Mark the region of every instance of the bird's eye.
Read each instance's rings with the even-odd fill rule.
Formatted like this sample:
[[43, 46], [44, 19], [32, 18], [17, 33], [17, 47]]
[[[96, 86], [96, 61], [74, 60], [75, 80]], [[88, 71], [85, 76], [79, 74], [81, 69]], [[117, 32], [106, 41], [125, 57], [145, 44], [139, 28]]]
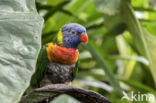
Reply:
[[76, 31], [72, 30], [71, 33], [72, 34], [76, 34]]

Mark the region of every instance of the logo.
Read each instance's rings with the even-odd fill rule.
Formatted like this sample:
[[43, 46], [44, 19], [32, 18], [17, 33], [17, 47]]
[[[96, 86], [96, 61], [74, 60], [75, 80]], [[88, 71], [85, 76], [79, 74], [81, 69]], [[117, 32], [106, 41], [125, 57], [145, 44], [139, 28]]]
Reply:
[[134, 91], [131, 91], [129, 95], [124, 91], [122, 92], [123, 94], [123, 96], [121, 100], [124, 100], [125, 99], [129, 101], [151, 101], [151, 102], [155, 101], [155, 98], [153, 94], [141, 94], [140, 92], [134, 93]]

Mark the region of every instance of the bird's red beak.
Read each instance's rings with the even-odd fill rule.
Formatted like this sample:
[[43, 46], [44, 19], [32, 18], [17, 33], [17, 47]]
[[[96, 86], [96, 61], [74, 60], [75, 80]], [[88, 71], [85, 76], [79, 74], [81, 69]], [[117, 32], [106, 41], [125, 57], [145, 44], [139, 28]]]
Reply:
[[88, 37], [86, 33], [82, 33], [80, 37], [80, 42], [83, 42], [87, 44], [88, 42]]

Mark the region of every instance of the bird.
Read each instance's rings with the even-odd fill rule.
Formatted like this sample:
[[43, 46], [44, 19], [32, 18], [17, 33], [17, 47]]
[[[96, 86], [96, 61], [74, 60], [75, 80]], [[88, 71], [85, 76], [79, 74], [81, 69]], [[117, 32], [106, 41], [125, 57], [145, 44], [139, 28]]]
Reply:
[[80, 43], [84, 43], [87, 44], [88, 42], [88, 38], [87, 34], [86, 29], [85, 27], [79, 24], [75, 23], [68, 23], [70, 24], [65, 24], [65, 25], [61, 27], [57, 35], [57, 39], [56, 42], [50, 42], [43, 46], [39, 54], [36, 66], [36, 68], [35, 72], [32, 77], [30, 84], [31, 88], [34, 88], [41, 87], [48, 84], [52, 84], [65, 83], [65, 84], [70, 82], [74, 79], [76, 74], [78, 70], [79, 60], [78, 58], [79, 54], [78, 47]]

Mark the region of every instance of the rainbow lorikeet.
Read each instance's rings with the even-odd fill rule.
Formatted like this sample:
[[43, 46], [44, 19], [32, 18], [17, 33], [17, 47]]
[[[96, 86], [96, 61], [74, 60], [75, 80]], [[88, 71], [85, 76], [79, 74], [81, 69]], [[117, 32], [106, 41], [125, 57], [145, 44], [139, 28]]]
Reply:
[[75, 23], [71, 23], [63, 26], [60, 30], [57, 35], [57, 42], [55, 43], [51, 43], [53, 42], [47, 43], [41, 50], [38, 59], [36, 69], [36, 71], [33, 76], [31, 82], [31, 86], [34, 87], [38, 87], [42, 84], [57, 83], [64, 83], [72, 81], [75, 76], [76, 73], [78, 68], [78, 57], [79, 53], [77, 48], [80, 43], [82, 42], [86, 43], [88, 42], [88, 38], [85, 27], [79, 24]]

